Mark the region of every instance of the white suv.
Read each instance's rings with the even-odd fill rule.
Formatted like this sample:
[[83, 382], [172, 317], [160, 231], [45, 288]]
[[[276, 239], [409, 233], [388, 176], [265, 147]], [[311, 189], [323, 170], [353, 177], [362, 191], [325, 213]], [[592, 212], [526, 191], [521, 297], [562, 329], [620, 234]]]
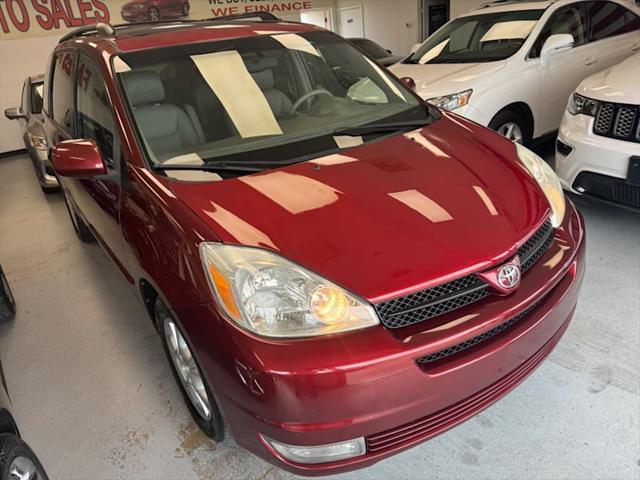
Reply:
[[619, 64], [589, 77], [582, 82], [571, 97], [561, 125], [557, 142], [556, 169], [564, 188], [578, 193], [590, 195], [640, 209], [640, 52]]
[[410, 77], [415, 81], [417, 93], [426, 100], [491, 128], [516, 141], [524, 143], [558, 129], [568, 97], [582, 79], [596, 72], [621, 61], [640, 48], [640, 8], [626, 1], [610, 0], [581, 1], [561, 0], [538, 2], [522, 2], [498, 1], [452, 20], [432, 35], [409, 56], [391, 69], [398, 77]]

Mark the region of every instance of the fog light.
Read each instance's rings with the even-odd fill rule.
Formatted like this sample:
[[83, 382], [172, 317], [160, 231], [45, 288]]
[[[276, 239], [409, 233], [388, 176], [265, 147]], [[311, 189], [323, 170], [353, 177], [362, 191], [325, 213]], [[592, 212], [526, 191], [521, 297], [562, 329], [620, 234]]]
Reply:
[[304, 464], [316, 464], [332, 462], [360, 456], [366, 454], [366, 446], [363, 437], [356, 439], [332, 444], [313, 446], [299, 446], [289, 445], [276, 441], [265, 436], [261, 437], [277, 452], [284, 458], [293, 462]]
[[556, 145], [556, 149], [558, 153], [565, 157], [569, 156], [572, 152], [573, 151], [573, 147], [559, 140], [557, 140]]

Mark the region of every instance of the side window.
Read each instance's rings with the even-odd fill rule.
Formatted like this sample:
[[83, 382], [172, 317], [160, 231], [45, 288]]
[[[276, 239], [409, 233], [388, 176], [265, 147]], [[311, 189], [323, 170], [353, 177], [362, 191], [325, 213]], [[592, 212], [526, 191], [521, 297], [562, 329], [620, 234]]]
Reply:
[[579, 46], [587, 43], [588, 39], [587, 15], [583, 3], [579, 3], [566, 6], [559, 9], [551, 15], [544, 26], [529, 55], [530, 58], [538, 58], [541, 50], [545, 42], [551, 35], [567, 33], [572, 35], [574, 39], [574, 46]]
[[43, 106], [43, 94], [44, 86], [42, 82], [31, 83], [31, 93], [30, 91], [31, 99], [31, 113], [38, 114], [42, 112]]
[[591, 22], [590, 37], [591, 41], [596, 41], [626, 33], [627, 33], [627, 21], [625, 16], [627, 9], [620, 5], [614, 3], [603, 1], [595, 1], [588, 4], [588, 10]]
[[100, 150], [107, 167], [114, 169], [114, 136], [115, 126], [112, 112], [104, 80], [96, 63], [83, 55], [79, 58], [76, 80], [76, 112], [77, 117], [76, 124], [76, 138], [94, 139]]
[[70, 132], [72, 124], [71, 85], [72, 73], [74, 69], [75, 54], [71, 52], [63, 52], [56, 55], [54, 60], [53, 79], [51, 94], [52, 115], [55, 122], [65, 129]]
[[629, 10], [626, 10], [625, 15], [625, 21], [627, 29], [627, 32], [636, 32], [640, 31], [640, 17], [635, 14]]

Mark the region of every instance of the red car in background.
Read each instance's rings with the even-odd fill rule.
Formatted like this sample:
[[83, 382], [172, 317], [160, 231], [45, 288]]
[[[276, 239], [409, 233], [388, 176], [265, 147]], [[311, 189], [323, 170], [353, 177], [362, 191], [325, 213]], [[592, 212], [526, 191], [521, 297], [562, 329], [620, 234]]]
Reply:
[[133, 0], [124, 4], [121, 10], [122, 19], [127, 22], [156, 22], [162, 19], [171, 18], [188, 17], [190, 9], [190, 5], [188, 0]]
[[512, 390], [547, 357], [570, 324], [584, 274], [585, 236], [583, 218], [566, 197], [552, 169], [534, 153], [477, 124], [426, 104], [398, 79], [338, 35], [306, 24], [242, 19], [176, 23], [172, 28], [89, 26], [64, 37], [54, 52], [47, 72], [45, 118], [48, 139], [73, 226], [81, 240], [100, 242], [147, 308], [193, 418], [211, 438], [222, 441], [225, 422], [239, 445], [283, 468], [306, 475], [335, 473], [365, 466], [428, 439], [473, 416]]

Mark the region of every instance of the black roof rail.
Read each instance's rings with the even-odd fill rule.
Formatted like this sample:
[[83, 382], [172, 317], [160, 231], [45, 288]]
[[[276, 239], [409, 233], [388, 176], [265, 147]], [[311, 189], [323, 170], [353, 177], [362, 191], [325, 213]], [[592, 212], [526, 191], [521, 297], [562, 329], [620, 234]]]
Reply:
[[269, 12], [250, 12], [196, 20], [162, 20], [154, 22], [136, 22], [113, 25], [106, 23], [100, 23], [79, 27], [64, 35], [60, 38], [58, 43], [62, 43], [73, 38], [93, 35], [97, 35], [103, 37], [111, 37], [115, 36], [118, 30], [123, 30], [140, 26], [152, 26], [158, 24], [169, 23], [180, 24], [178, 23], [191, 24], [201, 22], [213, 22], [244, 21], [259, 20], [265, 22], [279, 22], [283, 20]]
[[[505, 5], [532, 2], [537, 2], [535, 1], [541, 2], [546, 1], [544, 0], [492, 0], [482, 4], [475, 9], [482, 9], [494, 6]], [[553, 3], [558, 0], [547, 0], [551, 3]]]
[[281, 19], [269, 12], [245, 12], [247, 13], [236, 14], [209, 18], [205, 21], [237, 21], [258, 19], [262, 21], [281, 21]]
[[68, 40], [76, 37], [85, 36], [96, 34], [99, 36], [110, 37], [115, 34], [115, 30], [110, 24], [106, 23], [98, 23], [96, 24], [83, 26], [76, 29], [64, 35], [60, 38], [58, 43], [62, 43]]

